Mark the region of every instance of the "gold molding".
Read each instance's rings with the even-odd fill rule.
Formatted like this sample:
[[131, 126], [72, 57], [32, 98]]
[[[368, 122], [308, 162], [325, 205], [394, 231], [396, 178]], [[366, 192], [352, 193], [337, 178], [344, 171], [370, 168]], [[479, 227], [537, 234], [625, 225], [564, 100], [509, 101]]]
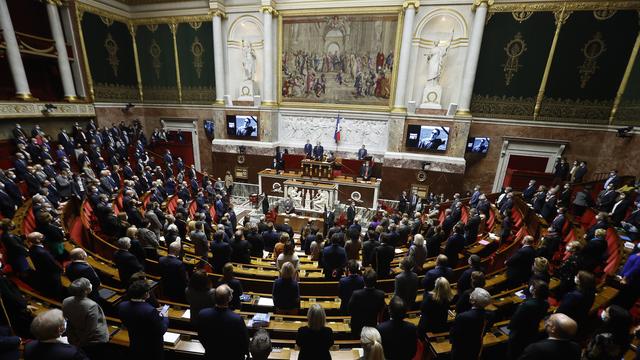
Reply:
[[96, 15], [127, 24], [141, 25], [156, 24], [187, 23], [201, 21], [211, 21], [214, 16], [219, 13], [226, 17], [226, 14], [220, 10], [211, 11], [206, 14], [198, 15], [173, 16], [163, 17], [138, 18], [126, 17], [94, 6], [79, 2], [76, 2], [76, 9], [82, 12], [86, 11]]
[[472, 117], [472, 113], [468, 110], [459, 110], [461, 109], [457, 110], [454, 116], [454, 118], [470, 118]]
[[221, 19], [225, 19], [228, 18], [227, 14], [223, 11], [219, 9], [214, 10], [210, 11], [209, 15], [213, 18], [214, 17], [221, 17]]
[[392, 113], [399, 114], [403, 114], [407, 113], [407, 108], [402, 106], [398, 106], [396, 107], [394, 106], [391, 110], [390, 112]]
[[567, 11], [592, 10], [608, 9], [609, 10], [634, 10], [640, 8], [640, 1], [634, 0], [629, 1], [577, 1], [573, 2], [553, 1], [534, 1], [526, 3], [518, 2], [502, 2], [494, 4], [490, 7], [490, 12], [534, 11], [532, 12], [544, 11], [559, 11], [563, 9]]
[[76, 102], [80, 101], [78, 97], [73, 95], [66, 95], [65, 97], [64, 95], [64, 100], [68, 102]]
[[278, 16], [279, 14], [279, 12], [273, 7], [269, 5], [264, 5], [259, 8], [259, 12], [262, 13], [268, 13], [272, 15], [273, 16]]
[[129, 23], [128, 25], [130, 34], [132, 38], [132, 42], [134, 57], [135, 66], [136, 74], [136, 78], [138, 90], [138, 96], [140, 102], [144, 102], [143, 86], [140, 67], [139, 62], [139, 58], [137, 42], [136, 37], [136, 25]]
[[88, 58], [86, 48], [83, 30], [82, 26], [83, 8], [83, 4], [79, 3], [76, 3], [76, 20], [78, 28], [80, 41], [80, 45], [82, 53], [84, 65], [86, 85], [87, 85], [89, 94], [89, 101], [95, 101], [95, 95], [92, 76]]
[[182, 104], [182, 86], [180, 73], [179, 56], [177, 45], [177, 36], [176, 38], [178, 23], [170, 23], [169, 27], [172, 34], [173, 44], [176, 72], [176, 78], [178, 94], [178, 102]]
[[616, 116], [618, 109], [620, 103], [625, 91], [635, 63], [640, 47], [640, 33], [638, 33], [635, 42], [634, 46], [630, 55], [629, 60], [622, 79], [613, 104], [610, 115], [609, 120], [609, 125], [612, 124]]
[[540, 85], [535, 104], [534, 108], [533, 119], [536, 120], [539, 115], [542, 101], [545, 93], [549, 75], [551, 67], [555, 53], [560, 32], [563, 25], [569, 17], [572, 11], [567, 11], [564, 7], [559, 11], [554, 13], [556, 21], [556, 27], [550, 50], [548, 56], [543, 75]]
[[364, 7], [353, 9], [355, 8], [333, 8], [311, 9], [279, 10], [278, 15], [288, 17], [297, 16], [317, 16], [340, 15], [381, 15], [379, 14], [395, 15], [398, 13], [402, 13], [402, 6], [398, 5], [392, 5], [388, 6]]
[[15, 97], [20, 100], [25, 101], [37, 101], [40, 99], [33, 97], [31, 93], [16, 93]]
[[405, 10], [409, 7], [414, 7], [416, 10], [419, 9], [420, 5], [420, 1], [418, 0], [407, 0], [403, 2], [402, 6], [403, 10]]
[[486, 4], [487, 7], [490, 8], [494, 5], [494, 0], [474, 0], [472, 7], [472, 10], [474, 10], [478, 7], [482, 5], [483, 3]]

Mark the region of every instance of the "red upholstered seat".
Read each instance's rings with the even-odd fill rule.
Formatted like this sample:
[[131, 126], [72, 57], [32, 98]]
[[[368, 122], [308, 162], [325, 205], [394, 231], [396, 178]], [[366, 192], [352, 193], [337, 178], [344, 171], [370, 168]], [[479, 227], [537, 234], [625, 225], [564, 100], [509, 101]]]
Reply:
[[461, 218], [462, 222], [466, 224], [469, 216], [469, 211], [467, 207], [465, 206], [464, 205], [461, 209]]

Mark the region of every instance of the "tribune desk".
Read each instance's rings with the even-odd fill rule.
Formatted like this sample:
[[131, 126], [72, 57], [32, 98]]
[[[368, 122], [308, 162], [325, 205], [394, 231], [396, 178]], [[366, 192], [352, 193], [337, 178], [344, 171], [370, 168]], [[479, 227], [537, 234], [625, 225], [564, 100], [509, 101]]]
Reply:
[[337, 185], [338, 201], [344, 204], [349, 204], [353, 199], [356, 203], [356, 206], [376, 209], [380, 190], [381, 179], [372, 179], [368, 181], [360, 180], [345, 176], [337, 176], [332, 179], [304, 177], [301, 171], [286, 171], [279, 174], [273, 169], [266, 169], [258, 173], [258, 177], [260, 192], [275, 197], [286, 197], [285, 188], [285, 182], [289, 180], [306, 183], [313, 182], [317, 184], [332, 185]]

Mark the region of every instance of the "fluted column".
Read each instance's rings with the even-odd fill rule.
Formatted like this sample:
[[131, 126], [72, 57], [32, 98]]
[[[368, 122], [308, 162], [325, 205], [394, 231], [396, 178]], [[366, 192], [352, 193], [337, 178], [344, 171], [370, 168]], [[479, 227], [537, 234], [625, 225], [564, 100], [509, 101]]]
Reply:
[[224, 104], [225, 86], [225, 75], [223, 50], [224, 48], [222, 32], [222, 19], [226, 16], [223, 12], [218, 10], [213, 13], [213, 34], [214, 56], [214, 65], [215, 79], [216, 97], [215, 104]]
[[33, 98], [29, 86], [16, 37], [6, 0], [0, 0], [0, 26], [3, 32], [3, 37], [6, 44], [6, 54], [12, 75], [16, 91], [16, 95], [19, 99], [28, 100], [32, 100]]
[[61, 77], [65, 101], [73, 101], [77, 100], [77, 96], [67, 51], [66, 44], [62, 27], [58, 10], [58, 4], [53, 0], [48, 0], [46, 4], [47, 12], [57, 54], [58, 65]]
[[476, 75], [486, 18], [489, 6], [493, 4], [493, 0], [475, 0], [474, 4], [475, 12], [466, 60], [464, 69], [462, 86], [459, 100], [458, 109], [456, 113], [456, 117], [471, 117], [470, 106], [471, 99]]
[[420, 5], [419, 1], [415, 0], [404, 1], [403, 7], [404, 11], [404, 16], [401, 47], [397, 67], [397, 76], [396, 89], [393, 112], [406, 112], [406, 101], [405, 97], [407, 84], [409, 62], [414, 22], [416, 11]]
[[274, 55], [273, 51], [273, 16], [277, 15], [277, 11], [271, 6], [262, 6], [259, 11], [263, 13], [263, 27], [264, 43], [263, 66], [263, 78], [262, 101], [262, 105], [267, 106], [271, 106], [275, 105], [274, 90], [273, 82], [274, 78], [274, 72], [273, 59]]

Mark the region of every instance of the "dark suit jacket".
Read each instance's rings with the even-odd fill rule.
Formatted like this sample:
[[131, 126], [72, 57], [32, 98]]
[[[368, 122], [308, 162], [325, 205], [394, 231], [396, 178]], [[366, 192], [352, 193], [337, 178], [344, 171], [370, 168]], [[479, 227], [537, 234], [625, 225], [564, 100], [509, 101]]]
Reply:
[[379, 324], [377, 328], [381, 336], [385, 357], [385, 359], [392, 360], [411, 360], [414, 356], [416, 352], [417, 336], [417, 329], [415, 325], [399, 319], [400, 320], [390, 320], [383, 323]]
[[163, 359], [164, 352], [163, 343], [163, 335], [167, 330], [169, 319], [165, 317], [161, 317], [157, 310], [149, 302], [125, 301], [118, 305], [118, 310], [119, 316], [123, 323], [127, 328], [129, 335], [130, 342], [129, 349], [131, 359]]
[[323, 257], [324, 269], [325, 277], [331, 277], [334, 270], [341, 269], [346, 265], [347, 259], [345, 250], [341, 246], [332, 244], [324, 247], [323, 252]]
[[578, 324], [580, 326], [586, 319], [595, 299], [595, 294], [591, 293], [583, 293], [576, 289], [564, 295], [556, 312], [565, 314], [575, 320]]
[[113, 260], [118, 270], [120, 281], [123, 287], [128, 287], [131, 276], [135, 273], [143, 270], [143, 267], [138, 260], [136, 256], [129, 251], [119, 249], [115, 252], [113, 256]]
[[443, 332], [449, 330], [447, 325], [449, 306], [450, 308], [450, 302], [446, 301], [443, 303], [439, 303], [434, 301], [431, 293], [427, 293], [424, 297], [420, 307], [421, 315], [418, 326], [420, 330], [420, 334], [424, 334], [426, 332], [435, 332], [433, 333]]
[[162, 280], [163, 294], [170, 300], [174, 302], [179, 302], [183, 303], [186, 302], [185, 293], [185, 289], [187, 285], [187, 278], [188, 278], [185, 266], [181, 260], [174, 256], [164, 256], [159, 258], [159, 273]]
[[565, 216], [561, 214], [554, 218], [551, 224], [551, 228], [552, 226], [557, 232], [561, 232], [563, 229], [565, 222]]
[[619, 226], [620, 222], [624, 219], [628, 210], [628, 209], [632, 202], [629, 200], [625, 198], [624, 200], [619, 203], [617, 207], [615, 206], [615, 202], [612, 210], [611, 221], [614, 226]]
[[489, 315], [485, 310], [472, 308], [473, 309], [457, 315], [450, 331], [450, 341], [452, 345], [451, 360], [466, 360], [477, 359], [480, 351], [484, 334], [491, 327]]
[[525, 282], [530, 278], [531, 270], [535, 257], [535, 249], [531, 246], [524, 246], [517, 250], [515, 254], [510, 257], [506, 262], [507, 269], [506, 273], [509, 280], [513, 285]]
[[371, 256], [371, 265], [377, 273], [379, 277], [385, 277], [389, 276], [390, 272], [390, 266], [393, 259], [395, 255], [394, 247], [388, 244], [382, 243], [377, 247], [375, 248]]
[[371, 263], [372, 259], [373, 250], [381, 244], [377, 240], [376, 242], [374, 238], [363, 242], [362, 255], [362, 264], [363, 266], [367, 266]]
[[[465, 245], [465, 240], [463, 235], [459, 234], [453, 234], [448, 238], [443, 252], [448, 258], [449, 266], [452, 268], [456, 267], [458, 262], [458, 254], [462, 253], [464, 249]], [[429, 254], [430, 257], [433, 254]]]
[[404, 271], [395, 276], [395, 286], [394, 295], [400, 297], [404, 302], [407, 309], [410, 310], [413, 308], [415, 301], [417, 293], [418, 287], [418, 276], [414, 272], [410, 271]]
[[25, 345], [24, 356], [24, 360], [78, 360], [89, 359], [83, 352], [73, 345], [60, 343], [46, 343], [35, 340]]
[[199, 319], [197, 329], [199, 339], [205, 349], [205, 359], [210, 360], [226, 359], [233, 360], [243, 360], [249, 349], [249, 336], [247, 328], [241, 316], [228, 309], [214, 307], [201, 310], [198, 316]]
[[348, 312], [348, 305], [352, 295], [355, 290], [359, 290], [364, 288], [364, 281], [361, 275], [349, 275], [348, 276], [342, 277], [339, 282], [339, 296], [341, 300], [340, 310], [343, 314]]
[[435, 268], [428, 271], [423, 281], [423, 284], [425, 292], [433, 290], [437, 278], [441, 277], [445, 277], [447, 280], [452, 281], [452, 275], [453, 273], [452, 268], [443, 266], [436, 266]]
[[581, 353], [581, 349], [578, 344], [568, 340], [545, 339], [530, 345], [526, 347], [519, 360], [537, 360], [541, 359], [548, 360], [576, 360], [580, 359]]
[[35, 268], [35, 275], [36, 287], [46, 295], [56, 298], [60, 298], [62, 295], [62, 290], [61, 277], [62, 269], [49, 252], [44, 247], [33, 245], [30, 249], [30, 257]]
[[523, 191], [522, 195], [525, 200], [530, 201], [535, 193], [536, 191], [535, 185], [533, 186], [529, 186]]
[[359, 336], [363, 326], [367, 326], [376, 327], [378, 321], [378, 317], [381, 313], [386, 305], [385, 302], [385, 295], [383, 291], [373, 288], [366, 288], [354, 291], [349, 302], [348, 308], [351, 316], [351, 330], [353, 335]]
[[549, 306], [547, 301], [535, 298], [531, 298], [520, 304], [513, 315], [508, 326], [510, 330], [508, 348], [510, 359], [517, 359], [526, 346], [534, 342], [539, 334], [539, 325], [541, 320], [546, 316]]
[[595, 235], [595, 231], [598, 229], [607, 229], [609, 226], [606, 220], [600, 220], [589, 228], [586, 233], [586, 239], [593, 239]]
[[281, 309], [285, 310], [296, 309], [300, 307], [300, 294], [298, 282], [293, 280], [280, 278], [275, 280], [273, 287], [272, 294], [274, 305], [277, 309]]
[[215, 272], [221, 273], [223, 267], [226, 263], [230, 261], [231, 257], [232, 248], [229, 244], [223, 241], [219, 242], [215, 241], [211, 243], [212, 260], [212, 264]]
[[479, 215], [469, 217], [465, 226], [465, 236], [466, 244], [474, 244], [477, 240], [478, 230], [481, 220]]
[[88, 296], [94, 300], [99, 298], [99, 294], [98, 292], [101, 286], [101, 282], [98, 276], [92, 267], [88, 263], [84, 262], [72, 262], [67, 265], [65, 272], [70, 281], [74, 281], [79, 278], [83, 277], [87, 279], [91, 282], [92, 287], [92, 291]]

